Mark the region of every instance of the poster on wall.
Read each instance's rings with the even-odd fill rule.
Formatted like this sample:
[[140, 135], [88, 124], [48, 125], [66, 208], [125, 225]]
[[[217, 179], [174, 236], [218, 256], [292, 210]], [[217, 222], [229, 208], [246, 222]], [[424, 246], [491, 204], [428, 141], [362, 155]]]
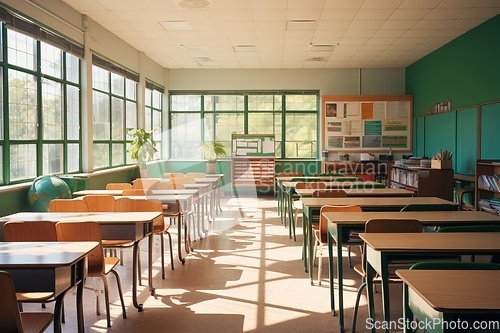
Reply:
[[[384, 96], [371, 96], [374, 100], [369, 100], [363, 96], [351, 96], [345, 100], [334, 100], [325, 96], [327, 100], [323, 103], [324, 115], [325, 150], [379, 150], [393, 148], [397, 150], [409, 150], [411, 146], [411, 127], [412, 109], [411, 96], [393, 96], [384, 101]], [[400, 97], [402, 100], [394, 100]]]

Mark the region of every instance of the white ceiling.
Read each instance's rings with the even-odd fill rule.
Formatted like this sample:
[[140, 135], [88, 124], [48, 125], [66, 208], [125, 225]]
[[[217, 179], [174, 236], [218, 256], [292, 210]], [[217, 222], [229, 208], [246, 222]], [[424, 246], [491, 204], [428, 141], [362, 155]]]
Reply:
[[[404, 68], [469, 30], [500, 13], [500, 0], [62, 0], [67, 4], [91, 18], [164, 67], [169, 68], [279, 69], [284, 68]], [[163, 25], [172, 27], [179, 30], [166, 30]]]

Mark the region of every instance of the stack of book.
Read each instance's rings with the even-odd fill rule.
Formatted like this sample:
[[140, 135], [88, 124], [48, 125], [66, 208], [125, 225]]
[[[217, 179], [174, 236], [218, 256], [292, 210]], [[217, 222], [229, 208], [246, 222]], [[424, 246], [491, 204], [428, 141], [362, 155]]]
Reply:
[[478, 186], [480, 189], [484, 189], [497, 192], [500, 192], [500, 176], [499, 174], [496, 174], [492, 175], [480, 175], [478, 178]]
[[479, 204], [480, 210], [486, 211], [492, 213], [499, 214], [500, 216], [500, 198], [484, 198], [479, 201]]

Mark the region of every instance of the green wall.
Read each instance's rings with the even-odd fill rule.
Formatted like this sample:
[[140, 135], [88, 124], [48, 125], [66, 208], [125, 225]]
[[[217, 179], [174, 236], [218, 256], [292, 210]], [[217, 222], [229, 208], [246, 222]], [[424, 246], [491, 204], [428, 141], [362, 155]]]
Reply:
[[414, 116], [425, 115], [427, 109], [440, 102], [445, 102], [446, 98], [452, 100], [452, 108], [460, 108], [500, 99], [500, 14], [462, 35], [411, 65], [406, 70], [406, 93], [414, 95]]

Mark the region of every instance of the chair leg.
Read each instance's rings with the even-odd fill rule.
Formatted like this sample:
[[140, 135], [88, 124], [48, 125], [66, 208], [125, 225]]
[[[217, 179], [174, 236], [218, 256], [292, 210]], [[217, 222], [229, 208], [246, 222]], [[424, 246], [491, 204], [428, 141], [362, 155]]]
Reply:
[[142, 282], [141, 265], [140, 252], [140, 248], [138, 245], [137, 254], [137, 262], [138, 268], [137, 266], [138, 277], [138, 281], [140, 286], [143, 286]]
[[122, 315], [125, 320], [127, 318], [123, 295], [121, 285], [121, 281], [118, 273], [114, 270], [109, 271], [114, 275], [117, 282], [117, 286], [121, 303], [122, 309]]
[[366, 282], [364, 279], [362, 283], [359, 287], [357, 293], [354, 310], [353, 314], [352, 327], [352, 332], [355, 333], [356, 331], [356, 326], [357, 314], [358, 312], [360, 299], [362, 291], [365, 287], [366, 286]]
[[107, 327], [111, 327], [110, 313], [109, 294], [109, 287], [107, 279], [105, 276], [101, 276], [101, 278], [103, 282], [104, 288], [105, 302], [107, 322]]
[[164, 259], [164, 244], [163, 233], [160, 233], [160, 238], [161, 244], [160, 242], [161, 254], [161, 263], [162, 275], [162, 279], [165, 279]]
[[170, 254], [171, 264], [171, 270], [174, 270], [174, 265], [173, 250], [172, 239], [171, 235], [167, 230], [166, 233], [167, 237], [168, 235], [169, 241]]
[[321, 285], [321, 275], [322, 267], [323, 249], [323, 244], [320, 242], [318, 242], [318, 279], [318, 285]]
[[[96, 315], [100, 315], [100, 291], [97, 287], [97, 285], [95, 285], [93, 290], [96, 296]], [[95, 281], [94, 282], [95, 284]]]
[[351, 252], [351, 246], [349, 245], [347, 246], [348, 252], [348, 262], [349, 268], [352, 268]]

